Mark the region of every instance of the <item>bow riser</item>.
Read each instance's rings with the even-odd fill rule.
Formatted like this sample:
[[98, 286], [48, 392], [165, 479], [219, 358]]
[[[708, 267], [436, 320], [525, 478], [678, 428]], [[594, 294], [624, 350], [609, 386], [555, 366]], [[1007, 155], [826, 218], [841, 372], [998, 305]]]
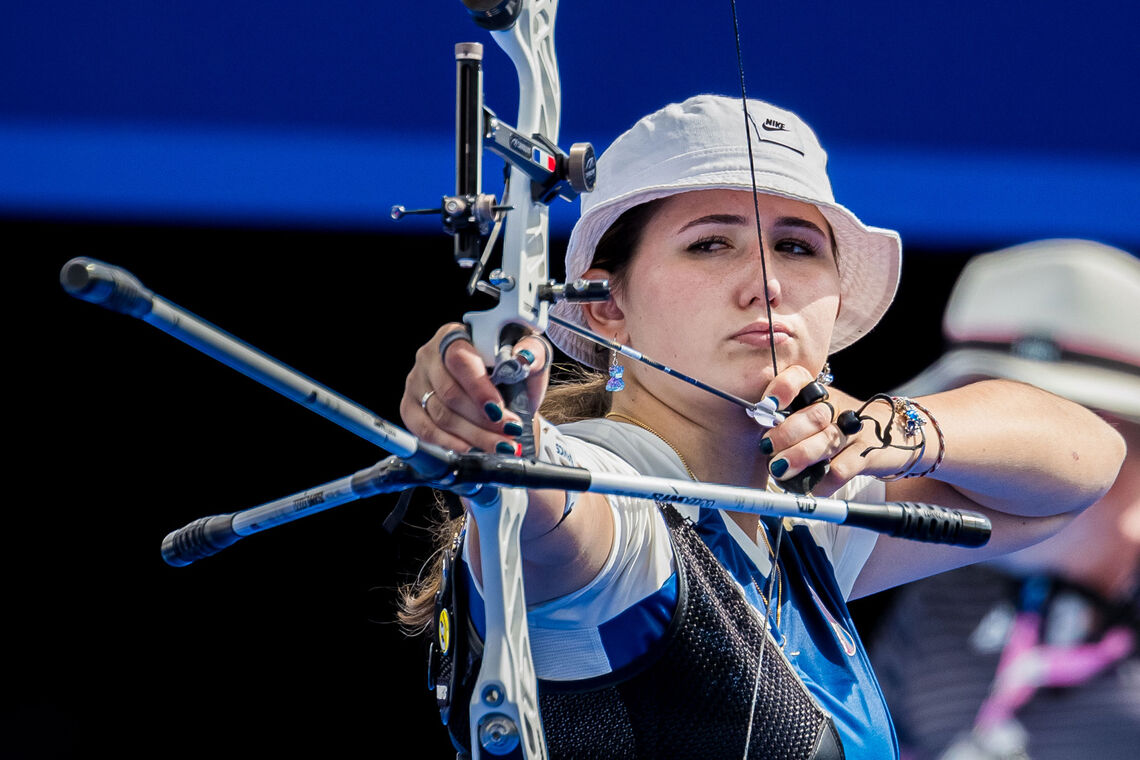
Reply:
[[[521, 167], [512, 164], [509, 181], [512, 197], [502, 201], [513, 208], [504, 227], [502, 268], [514, 282], [500, 287], [498, 306], [487, 311], [468, 313], [464, 319], [471, 329], [474, 344], [487, 366], [494, 366], [501, 358], [501, 351], [510, 349], [513, 340], [504, 337], [504, 332], [510, 324], [545, 332], [549, 305], [538, 298], [538, 288], [548, 281], [549, 209], [545, 202], [535, 200], [530, 190], [533, 181]], [[555, 145], [558, 139], [560, 116], [560, 83], [554, 46], [554, 25], [558, 0], [528, 0], [523, 6], [515, 23], [510, 29], [491, 33], [515, 65], [519, 82], [519, 106], [516, 130], [523, 135], [542, 135]]]
[[[520, 534], [528, 503], [525, 489], [500, 489], [493, 504], [473, 503], [469, 509], [478, 526], [483, 574], [486, 638], [480, 670], [470, 701], [471, 751], [476, 758], [483, 751], [497, 756], [520, 749], [524, 758], [545, 758], [547, 754], [538, 705], [537, 682], [530, 646], [523, 581]], [[501, 268], [508, 278], [500, 282], [498, 304], [490, 310], [465, 314], [473, 342], [487, 366], [492, 367], [509, 357], [513, 345], [527, 328], [542, 332], [546, 330], [549, 304], [538, 298], [538, 288], [548, 282], [549, 208], [531, 192], [532, 178], [516, 163], [512, 162], [508, 184], [512, 198], [502, 198], [502, 205], [512, 207], [505, 228]], [[541, 135], [554, 145], [558, 138], [560, 111], [560, 87], [553, 39], [557, 0], [525, 0], [512, 27], [491, 34], [515, 64], [519, 82], [518, 132], [525, 136]], [[520, 413], [527, 398], [503, 391], [509, 407]]]

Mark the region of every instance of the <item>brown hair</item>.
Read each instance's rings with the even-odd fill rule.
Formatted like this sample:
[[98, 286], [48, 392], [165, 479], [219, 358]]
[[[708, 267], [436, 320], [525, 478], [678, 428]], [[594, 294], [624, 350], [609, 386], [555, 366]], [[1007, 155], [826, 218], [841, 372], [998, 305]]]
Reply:
[[[627, 282], [629, 267], [632, 261], [634, 252], [640, 244], [643, 233], [652, 218], [668, 197], [663, 197], [631, 207], [621, 214], [600, 237], [595, 249], [591, 267], [606, 270], [610, 275], [611, 292], [621, 290]], [[595, 365], [607, 363], [601, 355], [608, 350], [603, 346], [595, 344]]]

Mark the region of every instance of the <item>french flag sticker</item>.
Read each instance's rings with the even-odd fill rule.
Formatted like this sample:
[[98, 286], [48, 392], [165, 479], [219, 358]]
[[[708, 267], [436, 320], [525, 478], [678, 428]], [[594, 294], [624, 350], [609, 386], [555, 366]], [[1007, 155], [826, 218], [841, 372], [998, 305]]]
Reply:
[[537, 147], [533, 149], [532, 159], [535, 163], [551, 172], [556, 170], [556, 158]]

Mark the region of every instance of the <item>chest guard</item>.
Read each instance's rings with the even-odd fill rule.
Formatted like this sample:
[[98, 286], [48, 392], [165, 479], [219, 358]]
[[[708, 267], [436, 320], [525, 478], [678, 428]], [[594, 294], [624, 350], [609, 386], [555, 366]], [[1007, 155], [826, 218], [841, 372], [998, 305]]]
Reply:
[[[690, 758], [738, 760], [746, 755], [751, 760], [839, 760], [845, 756], [831, 717], [818, 706], [738, 587], [692, 527], [672, 506], [661, 505], [672, 541], [678, 577], [678, 603], [666, 635], [644, 655], [625, 668], [597, 678], [571, 682], [539, 680], [540, 711], [551, 758], [647, 759]], [[469, 733], [466, 709], [478, 664], [479, 643], [463, 609], [448, 612], [466, 641], [448, 648], [455, 660], [441, 665], [437, 656], [435, 670], [447, 676], [448, 704], [440, 703], [441, 714], [458, 749], [466, 753]], [[455, 588], [467, 585], [451, 577], [452, 600], [463, 601]], [[763, 666], [756, 686], [757, 664], [763, 647]], [[462, 566], [461, 560], [450, 564], [455, 571]]]

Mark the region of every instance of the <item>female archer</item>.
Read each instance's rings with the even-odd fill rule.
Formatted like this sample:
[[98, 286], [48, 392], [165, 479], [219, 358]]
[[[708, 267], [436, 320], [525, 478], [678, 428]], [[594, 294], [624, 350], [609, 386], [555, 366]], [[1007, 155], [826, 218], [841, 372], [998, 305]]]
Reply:
[[[813, 493], [862, 502], [914, 501], [985, 513], [993, 523], [992, 540], [981, 550], [919, 544], [830, 523], [788, 520], [591, 493], [532, 491], [522, 537], [530, 634], [548, 746], [553, 757], [806, 757], [888, 758], [898, 755], [891, 719], [846, 606], [847, 600], [1032, 544], [1053, 534], [1110, 487], [1125, 454], [1120, 436], [1086, 409], [1029, 386], [994, 379], [926, 397], [857, 399], [833, 387], [819, 393], [829, 354], [851, 344], [877, 323], [894, 297], [901, 249], [896, 233], [867, 226], [832, 198], [824, 152], [810, 128], [797, 115], [760, 101], [746, 102], [751, 135], [745, 135], [741, 100], [703, 94], [648, 115], [615, 141], [598, 161], [597, 189], [584, 199], [566, 254], [567, 278], [609, 279], [613, 295], [605, 302], [557, 305], [554, 314], [746, 400], [786, 411], [806, 387], [816, 395], [773, 427], [762, 427], [734, 404], [637, 362], [627, 363], [556, 324], [547, 333], [568, 356], [604, 374], [547, 389], [551, 354], [542, 337], [527, 337], [515, 348], [533, 367], [530, 398], [546, 400], [533, 424], [540, 459], [595, 470], [672, 477], [776, 490], [815, 464], [831, 462]], [[513, 451], [523, 423], [508, 410], [460, 325], [447, 325], [419, 353], [400, 407], [406, 427], [425, 440], [457, 450]], [[459, 519], [450, 530], [476, 633], [481, 572], [475, 522]], [[402, 618], [415, 628], [432, 623], [435, 584], [409, 589]]]

